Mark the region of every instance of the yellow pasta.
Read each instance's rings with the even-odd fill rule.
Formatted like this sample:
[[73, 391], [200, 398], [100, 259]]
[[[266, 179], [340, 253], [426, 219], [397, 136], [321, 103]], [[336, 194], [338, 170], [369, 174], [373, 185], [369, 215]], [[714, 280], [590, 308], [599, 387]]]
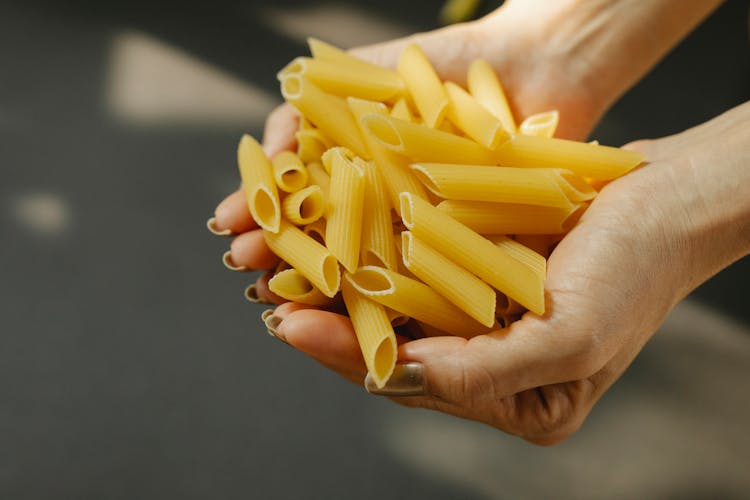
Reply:
[[495, 315], [496, 295], [494, 290], [488, 285], [463, 268], [455, 264], [418, 238], [414, 237], [412, 233], [405, 231], [402, 235], [402, 253], [404, 265], [417, 277], [481, 324], [491, 328], [495, 323]]
[[373, 135], [382, 145], [391, 150], [402, 154], [414, 161], [423, 162], [468, 163], [478, 165], [496, 165], [495, 153], [471, 140], [418, 124], [408, 122], [391, 117], [373, 114], [368, 114], [359, 118], [365, 132]]
[[465, 268], [490, 285], [514, 299], [536, 314], [543, 314], [545, 309], [543, 279], [527, 265], [521, 262], [515, 257], [423, 200], [403, 192], [400, 197], [401, 201], [401, 212], [404, 224], [414, 235], [457, 264]]
[[364, 296], [394, 310], [398, 311], [410, 317], [461, 337], [469, 338], [489, 331], [488, 327], [482, 325], [425, 284], [384, 268], [375, 266], [362, 266], [354, 273], [347, 274], [347, 280]]
[[644, 160], [643, 156], [638, 152], [603, 146], [561, 139], [540, 137], [520, 134], [515, 134], [495, 151], [496, 160], [500, 165], [516, 167], [538, 167], [568, 169], [578, 175], [598, 179], [610, 179], [623, 175], [637, 166]]
[[280, 81], [292, 74], [304, 76], [317, 85], [321, 90], [336, 95], [344, 97], [350, 96], [379, 101], [385, 101], [403, 94], [406, 88], [402, 79], [397, 72], [372, 65], [364, 66], [357, 59], [355, 64], [349, 59], [342, 61], [330, 61], [305, 57], [297, 57], [279, 73]]
[[324, 155], [324, 162], [326, 157], [330, 158], [331, 170], [331, 182], [329, 195], [325, 244], [346, 270], [353, 271], [358, 267], [362, 230], [362, 222], [365, 187], [365, 172], [361, 167], [353, 162], [354, 157], [352, 152], [340, 147], [336, 147], [327, 151]]
[[243, 135], [239, 145], [237, 154], [239, 168], [250, 213], [258, 225], [267, 231], [278, 232], [281, 218], [279, 197], [273, 174], [273, 168], [258, 142], [249, 135]]
[[317, 306], [327, 306], [332, 304], [332, 299], [325, 295], [297, 270], [292, 268], [279, 271], [269, 280], [268, 285], [270, 291], [282, 298], [290, 301]]
[[299, 190], [306, 186], [308, 179], [308, 174], [307, 170], [302, 162], [296, 154], [290, 151], [282, 151], [273, 158], [272, 163], [275, 182], [279, 189], [288, 193], [291, 193]]
[[490, 167], [462, 165], [417, 163], [412, 165], [413, 171], [429, 190], [442, 198], [463, 200], [529, 204], [553, 207], [569, 208], [572, 204], [554, 178], [542, 169], [527, 169], [507, 167]]
[[318, 185], [321, 189], [321, 194], [326, 201], [328, 198], [330, 186], [330, 176], [320, 162], [312, 162], [307, 165], [308, 174], [310, 179], [313, 184]]
[[323, 197], [321, 193], [321, 188], [317, 185], [312, 185], [307, 187], [286, 196], [282, 202], [282, 212], [287, 219], [294, 224], [301, 225], [309, 224], [320, 218], [323, 214], [325, 210], [325, 205]]
[[334, 297], [340, 286], [340, 271], [336, 259], [329, 250], [286, 220], [282, 220], [277, 233], [273, 233], [269, 231], [264, 231], [264, 238], [270, 250], [297, 270], [324, 294], [329, 297]]
[[[408, 167], [409, 162], [407, 158], [394, 153], [378, 142], [376, 138], [363, 129], [363, 136], [376, 165], [382, 174], [390, 197], [392, 206], [399, 210], [398, 196], [400, 192], [409, 192], [426, 199], [427, 195], [422, 185], [415, 177]], [[347, 102], [359, 125], [362, 126], [361, 117], [368, 115], [387, 115], [387, 109], [383, 104], [354, 98], [349, 98]]]
[[390, 115], [395, 118], [410, 122], [416, 121], [413, 115], [405, 98], [400, 98], [393, 106], [391, 110]]
[[346, 274], [342, 284], [342, 296], [348, 312], [368, 371], [375, 384], [379, 387], [383, 387], [393, 372], [397, 357], [397, 347], [394, 331], [384, 307], [360, 294], [352, 284], [350, 280], [350, 275]]
[[403, 49], [399, 58], [397, 69], [405, 82], [408, 89], [423, 120], [428, 127], [437, 127], [441, 123], [449, 105], [449, 99], [437, 74], [420, 47], [415, 44], [411, 44]]
[[516, 132], [516, 125], [502, 86], [493, 68], [485, 60], [477, 59], [470, 65], [467, 76], [467, 85], [472, 96], [493, 115], [499, 119], [507, 132]]
[[548, 258], [550, 254], [550, 249], [558, 240], [555, 235], [545, 234], [517, 234], [513, 237], [520, 243], [546, 258]]
[[318, 218], [315, 222], [308, 224], [303, 228], [303, 232], [322, 245], [325, 246], [325, 240], [326, 222], [324, 218]]
[[331, 145], [323, 135], [316, 129], [306, 129], [295, 132], [295, 138], [297, 142], [297, 155], [304, 164], [319, 161], [322, 155]]
[[597, 191], [581, 177], [568, 170], [560, 169], [539, 169], [554, 180], [565, 194], [567, 198], [573, 202], [582, 202], [589, 201], [596, 197]]
[[398, 265], [398, 261], [392, 228], [391, 217], [391, 206], [381, 174], [373, 162], [365, 162], [355, 157], [355, 162], [364, 170], [366, 179], [364, 205], [362, 224], [361, 261], [363, 265], [376, 265], [396, 270]]
[[550, 138], [554, 136], [559, 120], [559, 112], [555, 110], [545, 112], [532, 115], [524, 120], [519, 127], [519, 132], [523, 134]]
[[336, 143], [353, 151], [359, 156], [369, 158], [361, 133], [350, 112], [346, 103], [342, 98], [324, 92], [307, 79], [299, 75], [292, 74], [281, 81], [281, 92], [286, 101], [292, 105]]
[[546, 276], [546, 258], [521, 243], [503, 235], [492, 235], [486, 238], [507, 254], [527, 266], [543, 281]]
[[448, 108], [448, 119], [468, 136], [480, 144], [490, 149], [496, 149], [501, 143], [510, 139], [510, 135], [503, 127], [499, 119], [494, 116], [481, 105], [469, 94], [459, 86], [451, 82], [446, 82], [444, 86], [450, 98], [450, 104]]
[[566, 233], [573, 227], [585, 208], [585, 204], [573, 204], [568, 207], [549, 207], [534, 205], [453, 200], [445, 200], [436, 206], [456, 220], [478, 233], [483, 234], [545, 234]]

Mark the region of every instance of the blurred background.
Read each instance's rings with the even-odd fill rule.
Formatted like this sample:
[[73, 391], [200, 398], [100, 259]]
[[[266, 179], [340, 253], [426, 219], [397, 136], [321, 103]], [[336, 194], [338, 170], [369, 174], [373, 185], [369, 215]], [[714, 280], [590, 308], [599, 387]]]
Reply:
[[[210, 235], [204, 226], [216, 203], [238, 185], [234, 148], [243, 131], [259, 136], [264, 117], [279, 101], [275, 72], [293, 57], [305, 53], [304, 37], [311, 34], [347, 48], [437, 27], [440, 1], [402, 0], [318, 2], [227, 0], [204, 2], [2, 0], [0, 10], [0, 499], [462, 498], [689, 499], [750, 497], [750, 261], [747, 257], [712, 279], [681, 304], [623, 377], [599, 403], [580, 432], [557, 448], [539, 448], [480, 425], [428, 412], [400, 408], [342, 380], [267, 334], [258, 316], [264, 307], [245, 302], [242, 292], [256, 275], [228, 272], [219, 260], [230, 241]], [[729, 0], [609, 113], [592, 136], [605, 144], [619, 145], [637, 138], [668, 135], [706, 120], [750, 98], [750, 57], [747, 0]], [[491, 11], [498, 3], [483, 2], [479, 12]]]

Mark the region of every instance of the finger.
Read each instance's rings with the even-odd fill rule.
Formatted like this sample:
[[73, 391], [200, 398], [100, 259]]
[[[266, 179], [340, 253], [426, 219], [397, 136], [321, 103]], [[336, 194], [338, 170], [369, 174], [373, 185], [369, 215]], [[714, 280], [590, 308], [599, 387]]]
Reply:
[[273, 271], [269, 271], [260, 276], [257, 280], [256, 283], [247, 288], [245, 294], [247, 299], [253, 302], [272, 304], [283, 304], [288, 302], [287, 300], [277, 295], [271, 291], [268, 284], [270, 280], [274, 275]]
[[223, 235], [240, 234], [258, 227], [251, 215], [249, 211], [245, 195], [243, 190], [239, 189], [225, 198], [215, 209], [215, 215], [208, 222], [209, 229], [215, 234]]
[[294, 135], [298, 128], [299, 124], [299, 115], [290, 104], [284, 104], [273, 110], [266, 120], [263, 137], [263, 147], [264, 151], [269, 158], [273, 158], [279, 153], [286, 150], [294, 150], [296, 146], [296, 140]]
[[268, 247], [265, 241], [262, 230], [257, 229], [239, 235], [232, 241], [229, 252], [225, 254], [224, 261], [229, 269], [238, 271], [255, 270], [259, 269], [264, 270], [272, 269], [277, 265], [280, 260]]

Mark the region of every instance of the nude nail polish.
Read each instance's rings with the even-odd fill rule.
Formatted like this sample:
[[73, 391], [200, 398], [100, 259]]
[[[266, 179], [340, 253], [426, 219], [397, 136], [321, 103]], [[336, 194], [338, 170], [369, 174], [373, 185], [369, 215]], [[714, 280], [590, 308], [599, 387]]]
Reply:
[[423, 365], [420, 363], [413, 362], [398, 365], [394, 368], [394, 372], [384, 387], [378, 388], [368, 372], [365, 381], [365, 387], [368, 392], [372, 394], [394, 397], [417, 396], [425, 394], [423, 372]]
[[216, 226], [216, 221], [215, 217], [210, 217], [207, 221], [206, 225], [209, 231], [213, 234], [219, 236], [230, 236], [234, 233], [229, 229], [219, 230]]
[[264, 322], [267, 328], [269, 334], [285, 343], [287, 343], [285, 338], [279, 333], [278, 328], [284, 319], [279, 316], [275, 316], [272, 312], [264, 318]]
[[231, 251], [226, 251], [222, 257], [222, 261], [225, 267], [233, 271], [244, 272], [250, 269], [245, 266], [238, 266], [233, 263], [231, 256]]

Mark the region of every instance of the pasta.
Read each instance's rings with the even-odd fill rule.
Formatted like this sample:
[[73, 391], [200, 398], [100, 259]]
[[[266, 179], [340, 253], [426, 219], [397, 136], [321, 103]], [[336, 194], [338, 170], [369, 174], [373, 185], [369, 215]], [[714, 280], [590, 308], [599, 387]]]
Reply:
[[395, 118], [403, 120], [409, 122], [414, 122], [415, 119], [411, 111], [405, 98], [400, 98], [393, 106], [391, 110], [390, 115]]
[[366, 179], [362, 228], [361, 261], [363, 265], [378, 265], [393, 270], [397, 269], [398, 261], [392, 228], [391, 217], [391, 207], [381, 174], [374, 163], [355, 159], [356, 163], [364, 170]]
[[385, 306], [444, 331], [450, 332], [455, 335], [469, 338], [487, 332], [489, 328], [479, 323], [428, 286], [420, 282], [384, 268], [373, 266], [362, 266], [355, 273], [347, 274], [348, 281], [363, 295]]
[[470, 65], [467, 76], [467, 85], [472, 96], [493, 115], [498, 118], [507, 132], [516, 132], [516, 125], [502, 86], [496, 74], [490, 65], [485, 60], [477, 59]]
[[268, 286], [271, 292], [284, 299], [295, 302], [317, 306], [326, 306], [331, 305], [332, 299], [326, 296], [296, 269], [286, 269], [276, 273], [268, 282]]
[[405, 82], [408, 89], [423, 120], [428, 127], [437, 127], [441, 122], [447, 110], [450, 101], [441, 82], [434, 69], [419, 46], [415, 44], [409, 44], [402, 52], [398, 61], [397, 70]]
[[378, 387], [383, 387], [393, 372], [396, 363], [397, 349], [394, 331], [385, 309], [382, 305], [372, 301], [360, 294], [352, 284], [350, 280], [350, 275], [346, 274], [342, 283], [342, 296], [347, 309], [367, 368], [373, 380]]
[[282, 202], [282, 212], [287, 219], [291, 222], [298, 225], [303, 225], [311, 223], [320, 218], [323, 214], [325, 206], [320, 187], [316, 185], [312, 185], [307, 187], [286, 196]]
[[556, 110], [535, 114], [530, 116], [523, 121], [519, 127], [519, 132], [523, 134], [544, 137], [553, 137], [559, 121], [559, 112]]
[[288, 151], [282, 151], [275, 156], [271, 162], [273, 167], [274, 179], [279, 189], [288, 193], [291, 193], [299, 190], [306, 186], [308, 179], [308, 174], [307, 170], [300, 159], [295, 153]]
[[353, 161], [353, 153], [341, 147], [335, 147], [327, 151], [324, 155], [324, 162], [330, 157], [331, 173], [331, 181], [328, 204], [326, 235], [325, 239], [328, 249], [348, 271], [352, 272], [356, 269], [359, 262], [365, 189], [365, 174], [364, 169]]
[[309, 177], [312, 183], [320, 187], [323, 198], [327, 201], [330, 188], [330, 176], [321, 163], [316, 161], [307, 164], [307, 169]]
[[451, 82], [446, 82], [444, 86], [450, 98], [450, 104], [448, 108], [448, 117], [454, 124], [468, 136], [478, 143], [490, 149], [495, 149], [503, 142], [509, 140], [509, 134], [503, 127], [500, 121], [482, 106], [469, 94], [457, 85]]
[[443, 212], [425, 201], [412, 196], [408, 193], [402, 193], [400, 197], [402, 218], [405, 225], [414, 235], [457, 264], [462, 266], [490, 285], [514, 299], [536, 314], [543, 314], [545, 309], [544, 300], [543, 278], [526, 264], [507, 252], [453, 219]]
[[322, 245], [325, 246], [325, 240], [326, 222], [324, 218], [318, 218], [315, 222], [308, 224], [303, 228], [303, 232]]
[[281, 218], [278, 192], [274, 179], [272, 166], [258, 142], [249, 135], [243, 135], [239, 145], [237, 154], [239, 168], [250, 213], [257, 224], [266, 231], [278, 232]]
[[297, 142], [297, 155], [304, 164], [320, 161], [322, 155], [331, 145], [325, 137], [316, 129], [300, 129], [295, 134], [295, 138]]

